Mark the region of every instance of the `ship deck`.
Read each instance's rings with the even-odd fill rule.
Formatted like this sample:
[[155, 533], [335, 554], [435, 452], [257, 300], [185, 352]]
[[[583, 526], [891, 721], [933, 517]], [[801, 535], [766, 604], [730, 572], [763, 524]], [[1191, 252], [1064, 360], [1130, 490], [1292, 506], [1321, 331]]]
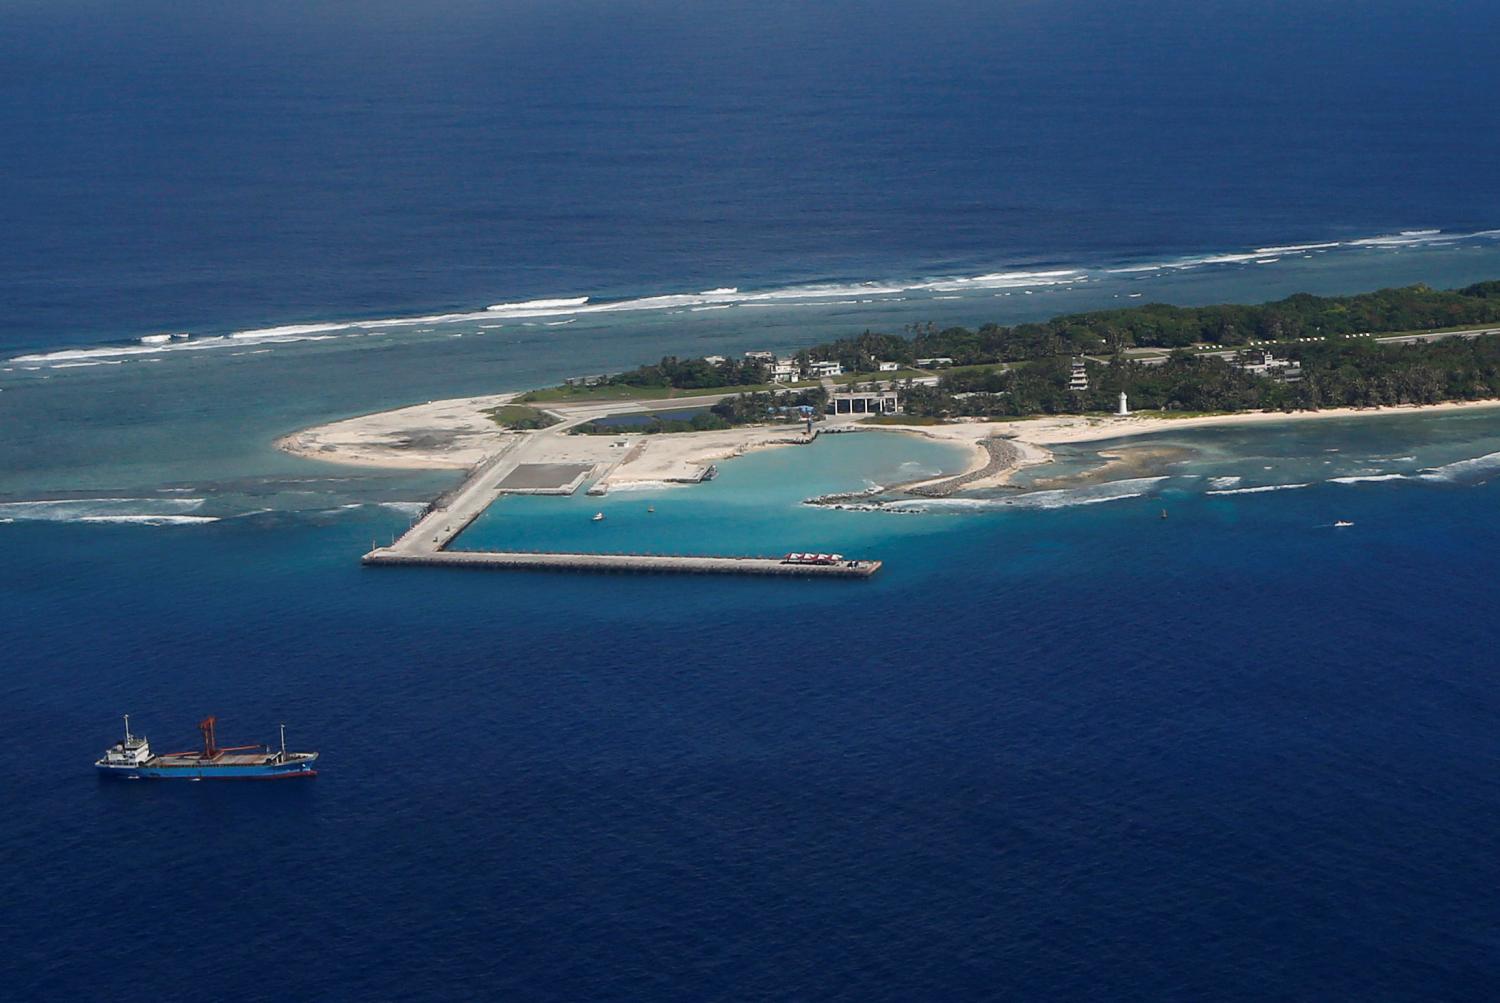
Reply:
[[156, 767], [252, 766], [270, 764], [274, 758], [273, 754], [249, 752], [238, 753], [225, 752], [210, 760], [196, 753], [167, 754], [156, 757], [149, 765]]

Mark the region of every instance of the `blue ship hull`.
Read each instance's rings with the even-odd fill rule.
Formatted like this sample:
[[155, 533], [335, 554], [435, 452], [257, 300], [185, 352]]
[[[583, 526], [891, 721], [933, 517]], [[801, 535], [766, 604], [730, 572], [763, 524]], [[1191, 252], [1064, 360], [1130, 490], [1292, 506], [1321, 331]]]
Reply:
[[284, 763], [248, 764], [223, 764], [201, 763], [174, 765], [147, 764], [134, 767], [120, 767], [98, 766], [103, 775], [125, 780], [150, 780], [173, 779], [182, 780], [231, 779], [254, 780], [296, 778], [310, 778], [316, 775], [312, 759]]

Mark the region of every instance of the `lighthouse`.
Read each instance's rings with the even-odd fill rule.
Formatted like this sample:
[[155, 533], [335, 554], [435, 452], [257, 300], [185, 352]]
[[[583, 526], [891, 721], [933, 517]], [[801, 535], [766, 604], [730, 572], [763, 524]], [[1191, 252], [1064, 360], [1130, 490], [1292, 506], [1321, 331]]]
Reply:
[[1131, 413], [1128, 406], [1127, 394], [1122, 391], [1119, 395], [1118, 409], [1116, 413], [1117, 416], [1127, 416]]

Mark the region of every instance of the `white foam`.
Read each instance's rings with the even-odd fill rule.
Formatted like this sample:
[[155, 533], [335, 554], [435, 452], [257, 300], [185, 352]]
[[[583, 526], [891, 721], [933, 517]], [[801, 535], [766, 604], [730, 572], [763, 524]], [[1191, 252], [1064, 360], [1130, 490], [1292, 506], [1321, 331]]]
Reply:
[[590, 297], [586, 296], [577, 297], [542, 299], [495, 304], [485, 308], [489, 312], [507, 312], [566, 309], [583, 306], [589, 302]]
[[378, 503], [379, 507], [396, 511], [409, 516], [415, 516], [423, 514], [427, 508], [426, 503], [418, 502], [388, 501]]
[[813, 308], [835, 305], [904, 301], [914, 293], [937, 297], [955, 294], [1009, 295], [1012, 289], [1024, 295], [1058, 286], [1069, 287], [1101, 275], [1140, 275], [1144, 277], [1196, 268], [1271, 263], [1277, 254], [1306, 250], [1322, 252], [1338, 248], [1398, 250], [1416, 245], [1500, 239], [1500, 229], [1448, 234], [1438, 229], [1404, 231], [1349, 240], [1275, 245], [1248, 251], [1217, 252], [1158, 261], [1126, 261], [1111, 267], [1040, 268], [989, 272], [967, 276], [939, 276], [895, 282], [875, 281], [797, 285], [749, 292], [730, 286], [713, 287], [696, 293], [667, 293], [598, 303], [589, 296], [552, 297], [492, 304], [486, 310], [378, 319], [298, 323], [236, 331], [228, 335], [180, 340], [178, 335], [146, 335], [136, 344], [64, 349], [15, 357], [10, 361], [38, 363], [52, 367], [65, 362], [215, 348], [249, 340], [276, 344], [427, 328], [437, 325], [493, 321], [498, 318], [532, 320], [602, 314], [720, 309], [733, 305], [762, 308], [799, 306]]
[[[144, 355], [154, 356], [177, 352], [206, 350], [236, 346], [241, 343], [238, 339], [250, 338], [249, 333], [218, 337], [210, 337], [184, 341], [180, 340], [165, 344], [116, 346], [68, 349], [14, 357], [8, 361], [26, 363], [39, 363], [53, 369], [64, 368], [78, 368], [67, 364], [82, 361], [120, 359]], [[329, 340], [337, 335], [278, 335], [262, 334], [256, 336], [260, 341], [280, 344], [296, 342]]]
[[218, 521], [217, 517], [190, 515], [204, 504], [204, 498], [108, 498], [26, 500], [0, 503], [0, 517], [20, 521], [76, 522], [85, 523], [131, 523], [153, 525], [186, 524]]
[[1335, 248], [1341, 246], [1340, 241], [1312, 243], [1264, 247], [1255, 249], [1257, 254], [1273, 254], [1292, 253]]
[[71, 521], [96, 524], [132, 524], [154, 526], [183, 525], [198, 525], [220, 521], [220, 517], [204, 516], [142, 515], [120, 515], [116, 516], [83, 516]]
[[1462, 239], [1468, 235], [1444, 235], [1440, 229], [1428, 229], [1424, 230], [1407, 230], [1394, 234], [1373, 236], [1349, 241], [1349, 246], [1358, 247], [1383, 247], [1406, 246], [1442, 240]]
[[1208, 482], [1211, 488], [1224, 489], [1234, 487], [1241, 483], [1243, 477], [1236, 475], [1229, 475], [1227, 476], [1218, 476], [1210, 478]]
[[1307, 488], [1310, 484], [1304, 483], [1292, 483], [1246, 487], [1217, 490], [1210, 490], [1204, 493], [1210, 495], [1231, 495], [1260, 493]]
[[1481, 456], [1454, 462], [1437, 467], [1424, 469], [1419, 475], [1423, 479], [1431, 480], [1452, 481], [1465, 480], [1483, 475], [1500, 467], [1500, 451]]
[[1400, 473], [1381, 473], [1379, 474], [1355, 475], [1331, 478], [1328, 483], [1349, 484], [1354, 484], [1372, 482], [1378, 482], [1409, 479], [1409, 475]]

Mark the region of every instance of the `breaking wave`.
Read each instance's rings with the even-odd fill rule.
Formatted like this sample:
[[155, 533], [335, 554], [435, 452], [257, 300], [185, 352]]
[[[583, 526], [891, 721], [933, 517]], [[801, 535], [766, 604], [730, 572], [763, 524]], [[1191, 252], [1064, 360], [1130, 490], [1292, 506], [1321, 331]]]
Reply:
[[1432, 229], [1403, 231], [1350, 240], [1291, 243], [1249, 250], [1085, 266], [1047, 267], [899, 280], [813, 283], [747, 291], [735, 286], [607, 300], [583, 294], [495, 303], [482, 310], [363, 320], [308, 322], [242, 330], [222, 335], [196, 336], [174, 335], [166, 342], [156, 335], [122, 344], [62, 349], [16, 356], [9, 361], [63, 368], [62, 364], [215, 349], [250, 342], [275, 345], [339, 338], [394, 334], [402, 330], [452, 324], [472, 324], [486, 330], [502, 319], [542, 320], [657, 311], [689, 311], [730, 308], [810, 307], [904, 301], [914, 297], [932, 299], [951, 294], [1007, 295], [1013, 290], [1027, 293], [1059, 286], [1070, 288], [1102, 278], [1263, 263], [1282, 253], [1393, 250], [1467, 242], [1500, 241], [1500, 229], [1453, 233]]
[[1449, 481], [1476, 481], [1500, 467], [1500, 451], [1423, 470], [1417, 475], [1426, 480]]
[[1380, 474], [1354, 475], [1330, 478], [1328, 483], [1347, 484], [1352, 484], [1409, 479], [1409, 475], [1400, 473], [1382, 473]]
[[31, 521], [134, 524], [156, 526], [205, 524], [219, 521], [219, 517], [193, 514], [205, 501], [201, 498], [176, 498], [154, 499], [128, 498], [89, 498], [82, 499], [30, 500], [0, 503], [0, 518], [7, 522]]
[[1287, 484], [1280, 484], [1243, 487], [1205, 491], [1206, 495], [1232, 495], [1260, 493], [1307, 488], [1311, 485], [1307, 483], [1291, 483]]
[[495, 304], [486, 308], [487, 312], [497, 314], [523, 314], [538, 310], [551, 310], [581, 307], [589, 302], [589, 296], [567, 298], [541, 299], [508, 303]]

